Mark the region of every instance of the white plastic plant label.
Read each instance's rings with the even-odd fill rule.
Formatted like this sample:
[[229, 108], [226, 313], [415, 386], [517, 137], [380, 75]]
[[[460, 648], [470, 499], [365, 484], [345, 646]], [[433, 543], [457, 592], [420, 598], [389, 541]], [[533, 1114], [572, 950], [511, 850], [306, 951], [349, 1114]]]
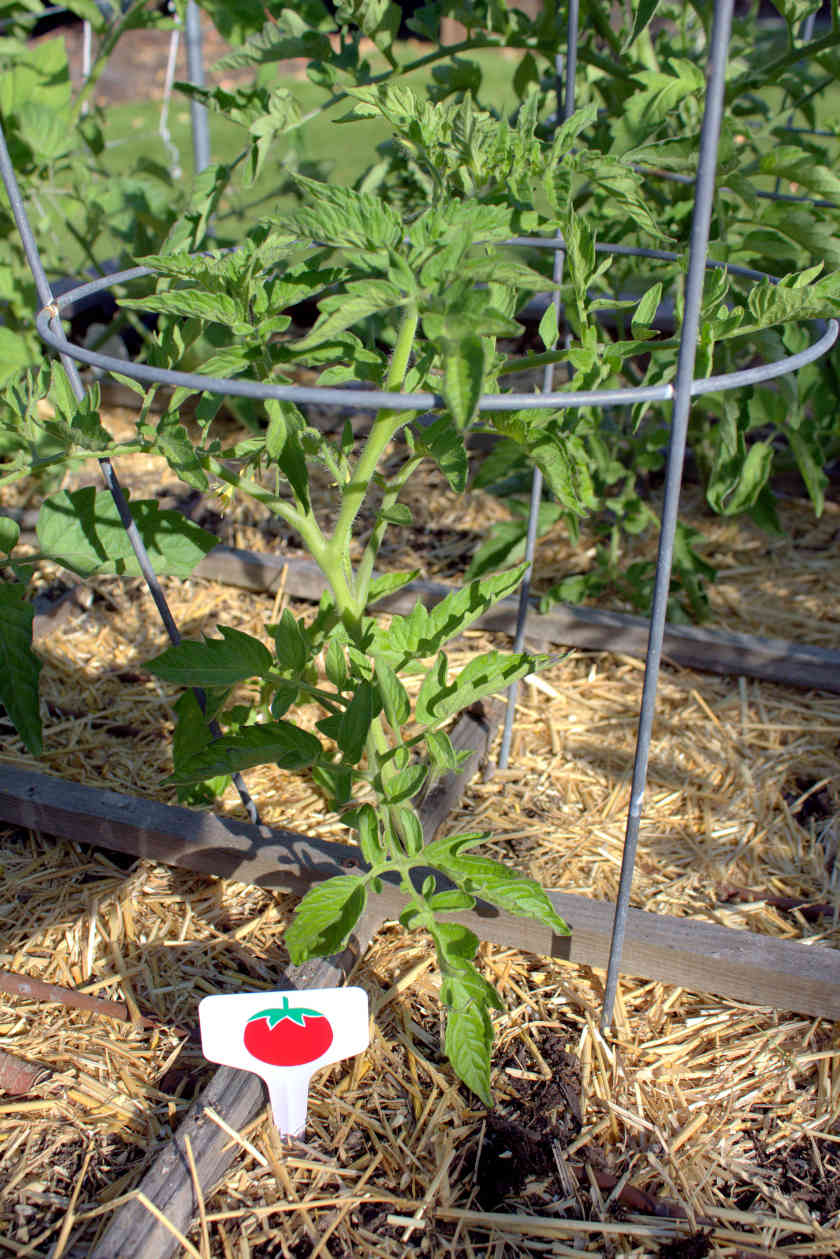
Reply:
[[305, 1129], [309, 1082], [315, 1071], [363, 1051], [369, 1044], [368, 994], [360, 987], [348, 987], [216, 995], [203, 998], [198, 1006], [203, 1053], [209, 1060], [257, 1074], [266, 1082], [276, 1126], [282, 1135], [299, 1136]]

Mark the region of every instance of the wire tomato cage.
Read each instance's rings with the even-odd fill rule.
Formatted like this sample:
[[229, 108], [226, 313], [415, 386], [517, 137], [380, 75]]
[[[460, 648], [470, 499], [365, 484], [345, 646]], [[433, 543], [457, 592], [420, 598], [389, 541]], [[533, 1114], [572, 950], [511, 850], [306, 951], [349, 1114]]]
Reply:
[[[709, 43], [706, 89], [695, 186], [695, 200], [684, 281], [684, 305], [675, 378], [665, 384], [594, 390], [554, 389], [554, 363], [546, 365], [541, 392], [486, 393], [479, 398], [478, 413], [530, 410], [556, 411], [584, 407], [625, 407], [644, 402], [669, 403], [672, 411], [654, 591], [619, 888], [617, 892], [601, 1024], [604, 1033], [611, 1027], [639, 835], [654, 717], [691, 399], [713, 393], [724, 393], [790, 374], [824, 356], [837, 341], [840, 327], [835, 319], [809, 321], [816, 329], [814, 341], [802, 351], [768, 362], [704, 378], [694, 376], [704, 278], [707, 270], [724, 270], [745, 280], [777, 282], [777, 278], [753, 269], [708, 258], [708, 248], [719, 140], [724, 104], [724, 84], [734, 0], [716, 0]], [[277, 400], [324, 407], [374, 409], [385, 406], [397, 412], [445, 412], [445, 398], [432, 392], [393, 392], [368, 388], [283, 385], [169, 369], [131, 362], [72, 343], [64, 332], [61, 316], [66, 307], [120, 285], [156, 274], [151, 268], [139, 266], [112, 273], [54, 296], [46, 279], [1, 131], [0, 169], [42, 304], [35, 324], [44, 343], [60, 355], [77, 398], [85, 395], [76, 362], [144, 383], [254, 400]], [[181, 638], [110, 461], [99, 460], [148, 587], [173, 643]], [[514, 646], [520, 651], [526, 631], [542, 476], [534, 469], [525, 557], [528, 566], [521, 589]], [[578, 0], [569, 3], [565, 60], [556, 61], [558, 98], [563, 94], [562, 122], [573, 114], [579, 11]], [[511, 238], [502, 245], [552, 251], [554, 285], [562, 281], [566, 244], [559, 233], [553, 237], [525, 236]], [[598, 253], [671, 263], [684, 262], [684, 254], [612, 244], [596, 245]], [[517, 689], [512, 687], [508, 699], [499, 764], [507, 764]], [[252, 820], [257, 820], [256, 808], [240, 778], [237, 787]], [[790, 200], [778, 192], [763, 195]], [[550, 298], [559, 306], [559, 291]]]

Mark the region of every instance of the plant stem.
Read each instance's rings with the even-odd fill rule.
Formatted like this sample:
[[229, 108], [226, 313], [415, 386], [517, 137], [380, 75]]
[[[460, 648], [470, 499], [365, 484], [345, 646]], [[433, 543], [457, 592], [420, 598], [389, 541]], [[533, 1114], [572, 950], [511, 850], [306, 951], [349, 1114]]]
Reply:
[[425, 456], [418, 456], [406, 461], [396, 477], [390, 482], [384, 494], [380, 508], [380, 515], [374, 527], [357, 570], [357, 597], [366, 604], [375, 562], [388, 524], [382, 513], [392, 507], [397, 501], [401, 492], [409, 478], [422, 461]]
[[318, 564], [322, 566], [322, 559], [327, 550], [327, 543], [310, 507], [304, 512], [256, 482], [227, 467], [225, 463], [211, 456], [204, 455], [200, 460], [204, 469], [225, 483], [242, 491], [263, 504], [292, 527], [299, 535], [306, 548]]
[[[410, 413], [397, 413], [384, 407], [376, 415], [369, 435], [347, 482], [343, 488], [341, 506], [333, 535], [326, 548], [331, 565], [341, 565], [349, 588], [356, 586], [353, 613], [357, 621], [363, 613], [370, 579], [369, 573], [364, 588], [357, 587], [351, 575], [349, 557], [352, 528], [373, 481], [382, 455], [395, 434], [410, 418]], [[411, 302], [405, 309], [394, 352], [384, 387], [391, 391], [399, 390], [404, 380], [416, 334], [419, 316], [416, 304]]]

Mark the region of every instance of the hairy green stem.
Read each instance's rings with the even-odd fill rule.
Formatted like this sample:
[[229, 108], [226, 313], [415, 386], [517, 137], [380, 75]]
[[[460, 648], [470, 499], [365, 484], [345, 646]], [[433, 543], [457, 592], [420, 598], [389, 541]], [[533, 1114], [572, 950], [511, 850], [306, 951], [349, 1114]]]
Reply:
[[322, 561], [327, 549], [327, 543], [310, 508], [303, 512], [256, 482], [231, 469], [222, 461], [206, 454], [199, 457], [203, 467], [215, 477], [267, 506], [273, 513], [283, 519], [297, 532], [305, 546], [317, 563], [323, 567]]
[[[328, 559], [332, 565], [342, 564], [348, 584], [355, 587], [355, 598], [352, 613], [358, 621], [364, 611], [370, 579], [369, 574], [364, 588], [360, 588], [353, 580], [349, 568], [349, 552], [353, 526], [373, 481], [381, 458], [393, 437], [410, 417], [409, 413], [397, 413], [384, 407], [376, 416], [364, 446], [347, 482], [343, 488], [341, 506], [332, 538], [327, 546]], [[405, 309], [389, 371], [385, 383], [385, 390], [399, 391], [407, 371], [419, 320], [417, 305], [411, 302]]]

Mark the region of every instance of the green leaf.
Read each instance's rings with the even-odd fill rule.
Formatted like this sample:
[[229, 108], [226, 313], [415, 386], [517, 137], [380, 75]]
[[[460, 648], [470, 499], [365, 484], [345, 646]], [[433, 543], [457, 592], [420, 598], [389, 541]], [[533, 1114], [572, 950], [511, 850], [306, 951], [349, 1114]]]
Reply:
[[659, 6], [660, 0], [640, 0], [635, 7], [633, 26], [624, 44], [622, 51], [626, 51], [648, 26]]
[[820, 516], [823, 512], [825, 491], [831, 482], [824, 469], [824, 458], [818, 444], [813, 438], [809, 441], [808, 426], [803, 425], [798, 430], [788, 426], [785, 431], [801, 475], [806, 487], [816, 515]]
[[[82, 576], [88, 576], [98, 572], [140, 577], [141, 571], [128, 537], [110, 493], [86, 487], [76, 491], [62, 491], [45, 500], [41, 508], [36, 528], [39, 543], [45, 555]], [[187, 577], [204, 556], [218, 545], [218, 539], [177, 512], [161, 510], [155, 500], [141, 500], [130, 504], [131, 512], [148, 552], [153, 567], [158, 574]]]
[[284, 941], [292, 963], [298, 965], [308, 958], [333, 954], [345, 947], [353, 929], [364, 911], [367, 898], [367, 884], [361, 876], [341, 875], [327, 880], [310, 889], [300, 902], [292, 922], [285, 932]]
[[411, 709], [410, 701], [407, 692], [395, 672], [384, 658], [380, 657], [375, 662], [375, 675], [385, 714], [392, 731], [396, 734], [400, 733], [404, 724], [408, 721]]
[[244, 334], [250, 331], [245, 309], [232, 297], [223, 293], [212, 293], [196, 289], [183, 289], [148, 295], [143, 298], [119, 298], [121, 307], [171, 315], [186, 319], [195, 317], [231, 328]]
[[423, 679], [415, 707], [415, 718], [422, 725], [439, 725], [485, 696], [498, 692], [545, 664], [550, 657], [537, 657], [521, 653], [514, 654], [490, 652], [471, 660], [451, 683], [447, 678], [447, 657], [442, 651]]
[[360, 681], [350, 703], [341, 716], [337, 726], [336, 741], [346, 760], [351, 764], [357, 764], [361, 758], [364, 751], [367, 737], [372, 722], [382, 708], [378, 690], [368, 681]]
[[540, 321], [538, 332], [546, 350], [552, 350], [556, 344], [558, 336], [558, 310], [555, 302], [551, 301], [547, 307]]
[[39, 676], [42, 664], [32, 649], [33, 608], [25, 599], [25, 587], [16, 583], [0, 583], [0, 699], [24, 744], [33, 755], [40, 756], [42, 751], [42, 731], [39, 707]]
[[25, 369], [33, 365], [33, 356], [25, 338], [21, 335], [4, 326], [0, 326], [0, 388]]
[[351, 800], [353, 793], [353, 775], [351, 769], [347, 766], [331, 762], [322, 762], [311, 769], [312, 780], [324, 796], [329, 808], [335, 812], [341, 811]]
[[388, 507], [384, 508], [380, 510], [378, 518], [394, 525], [406, 527], [413, 524], [414, 518], [410, 508], [406, 505], [401, 503], [395, 503]]
[[455, 493], [463, 493], [466, 487], [469, 465], [463, 436], [452, 424], [448, 415], [442, 415], [431, 424], [414, 426], [412, 430], [417, 452], [433, 459], [445, 476], [450, 487]]
[[284, 216], [284, 226], [303, 237], [315, 242], [335, 247], [354, 247], [368, 249], [397, 247], [403, 236], [403, 225], [398, 213], [381, 198], [358, 192], [351, 188], [329, 185], [298, 175], [294, 180], [309, 199], [309, 203]]
[[655, 317], [661, 301], [663, 286], [661, 282], [657, 282], [648, 289], [639, 301], [631, 319], [632, 336], [640, 340], [644, 335], [644, 330], [649, 329]]
[[444, 363], [443, 394], [449, 409], [459, 428], [464, 429], [475, 415], [482, 389], [485, 369], [485, 348], [480, 336], [471, 336], [457, 342], [444, 342]]
[[406, 804], [392, 804], [390, 810], [391, 820], [395, 823], [401, 837], [406, 853], [412, 856], [419, 854], [423, 850], [424, 838], [422, 823], [414, 808]]
[[297, 350], [306, 350], [335, 339], [337, 335], [372, 314], [396, 308], [405, 304], [407, 298], [397, 286], [386, 280], [371, 279], [357, 285], [349, 284], [346, 291], [323, 298], [319, 306], [320, 316], [312, 331], [296, 343]]
[[168, 411], [161, 416], [156, 429], [154, 444], [155, 449], [163, 455], [172, 471], [183, 481], [199, 490], [207, 490], [209, 483], [186, 428], [180, 423], [178, 411]]
[[8, 554], [15, 548], [20, 536], [20, 528], [19, 524], [8, 516], [0, 516], [0, 553]]
[[490, 903], [515, 915], [534, 919], [562, 935], [570, 934], [568, 926], [556, 912], [545, 890], [534, 879], [518, 874], [506, 865], [480, 856], [465, 854], [450, 847], [448, 854], [424, 853], [425, 857], [466, 892]]
[[461, 633], [497, 602], [512, 593], [520, 583], [528, 566], [522, 564], [513, 569], [471, 582], [448, 595], [430, 611], [418, 602], [409, 617], [394, 617], [382, 643], [400, 656], [400, 668], [414, 657], [430, 657], [452, 638]]
[[450, 1062], [459, 1077], [486, 1106], [492, 1106], [492, 1096], [490, 1088], [490, 1070], [493, 1035], [492, 1024], [487, 1010], [471, 1001], [471, 1003], [449, 1007], [446, 1018], [445, 1051]]
[[389, 803], [396, 804], [412, 799], [422, 788], [428, 773], [428, 767], [422, 764], [411, 765], [388, 778], [383, 780], [383, 788]]
[[328, 679], [340, 693], [348, 688], [349, 676], [346, 657], [343, 643], [334, 637], [329, 642], [325, 655], [325, 671]]
[[[176, 771], [191, 756], [209, 744], [212, 738], [208, 725], [208, 718], [199, 705], [195, 692], [191, 689], [183, 692], [174, 706], [176, 722], [173, 734], [172, 747], [173, 765]], [[224, 792], [230, 782], [230, 775], [220, 775], [201, 783], [178, 788], [178, 798], [180, 802], [192, 806], [211, 804]], [[225, 692], [219, 697], [223, 699]]]
[[436, 772], [441, 773], [458, 771], [459, 765], [458, 757], [451, 740], [446, 732], [438, 730], [428, 730], [424, 737], [431, 765]]
[[374, 579], [371, 583], [369, 591], [367, 605], [369, 606], [401, 589], [418, 578], [421, 570], [414, 570], [409, 572], [394, 572], [382, 574]]
[[270, 670], [273, 663], [271, 654], [265, 645], [255, 638], [234, 628], [218, 625], [221, 638], [204, 638], [203, 642], [184, 641], [167, 649], [146, 664], [149, 671], [165, 680], [186, 686], [228, 687], [252, 677], [264, 677]]
[[370, 865], [375, 865], [382, 861], [385, 855], [380, 836], [379, 821], [373, 806], [369, 804], [363, 804], [357, 811], [352, 823], [357, 831], [361, 850], [365, 860]]
[[276, 656], [281, 668], [288, 670], [297, 675], [301, 675], [306, 667], [309, 659], [308, 643], [304, 633], [290, 609], [285, 608], [280, 621], [269, 628], [274, 640]]
[[266, 438], [266, 448], [270, 458], [276, 462], [288, 481], [299, 503], [305, 511], [309, 511], [309, 482], [307, 462], [302, 443], [302, 435], [306, 427], [306, 422], [294, 404], [270, 399], [264, 402], [269, 419], [269, 426]]
[[231, 774], [273, 761], [280, 769], [295, 771], [307, 768], [318, 761], [323, 750], [317, 737], [284, 720], [259, 725], [246, 726], [236, 733], [223, 735], [187, 759], [168, 781], [175, 783], [200, 782], [219, 774]]

